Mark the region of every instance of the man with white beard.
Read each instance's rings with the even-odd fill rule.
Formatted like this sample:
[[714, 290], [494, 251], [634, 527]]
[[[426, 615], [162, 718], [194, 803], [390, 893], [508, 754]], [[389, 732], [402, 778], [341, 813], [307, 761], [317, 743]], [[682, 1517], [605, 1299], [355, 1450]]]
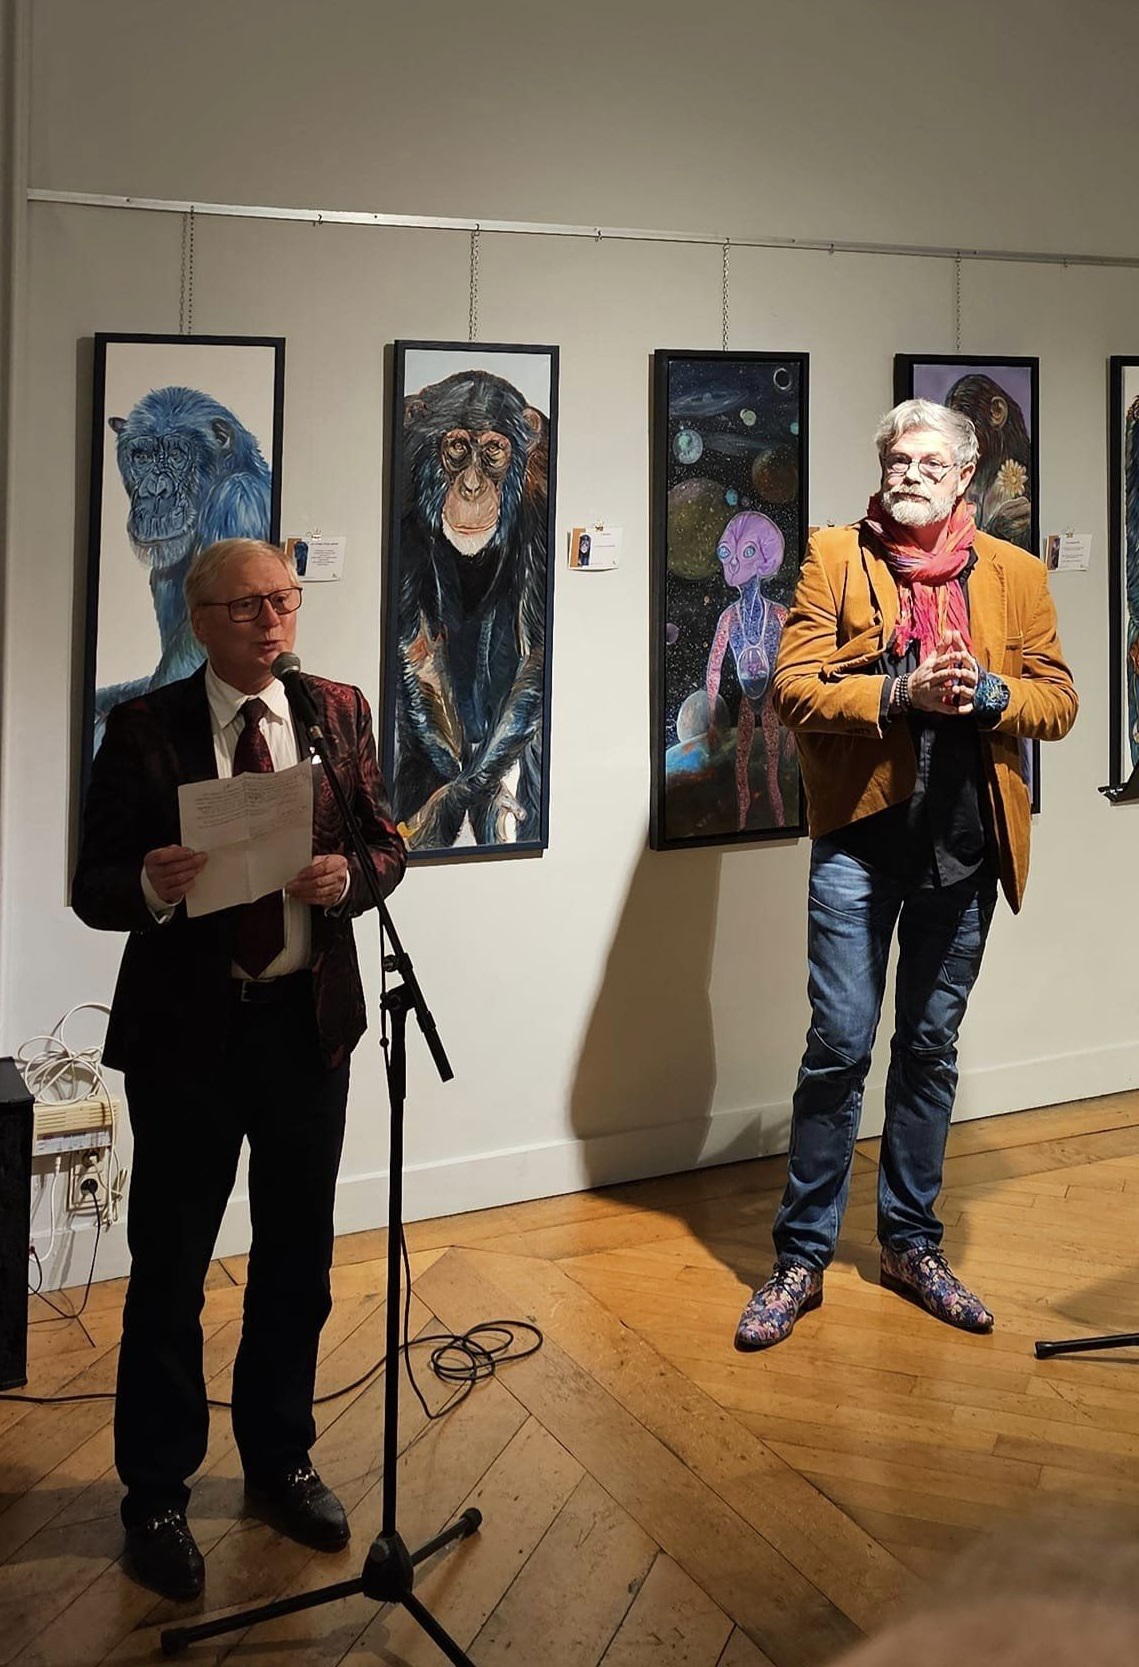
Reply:
[[883, 417], [876, 435], [882, 482], [860, 524], [818, 532], [809, 545], [782, 638], [771, 691], [777, 714], [797, 740], [812, 846], [807, 938], [811, 1023], [793, 1102], [788, 1181], [774, 1225], [775, 1267], [745, 1307], [735, 1336], [738, 1349], [762, 1349], [788, 1336], [800, 1314], [822, 1303], [824, 1271], [836, 1251], [894, 929], [900, 947], [876, 1209], [881, 1283], [956, 1328], [989, 1332], [994, 1319], [982, 1301], [955, 1277], [942, 1249], [943, 1227], [934, 1213], [957, 1080], [956, 1036], [979, 968], [1000, 882], [1013, 912], [1020, 908], [1028, 866], [1030, 799], [1022, 742], [1061, 739], [1073, 724], [1079, 702], [1061, 652], [1045, 566], [1021, 549], [978, 532], [966, 492], [979, 455], [976, 433], [967, 416], [925, 400], [908, 400]]

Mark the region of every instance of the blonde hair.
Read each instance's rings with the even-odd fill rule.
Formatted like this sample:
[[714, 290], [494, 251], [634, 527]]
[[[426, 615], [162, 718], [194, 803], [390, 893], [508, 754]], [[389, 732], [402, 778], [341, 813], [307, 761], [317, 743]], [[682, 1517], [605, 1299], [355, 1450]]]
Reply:
[[284, 552], [282, 548], [268, 542], [246, 538], [233, 538], [217, 541], [198, 553], [191, 563], [184, 582], [183, 590], [187, 608], [191, 611], [200, 604], [211, 599], [209, 594], [218, 578], [229, 564], [244, 557], [262, 555], [276, 558], [291, 578], [293, 584], [299, 584], [299, 576], [294, 563]]

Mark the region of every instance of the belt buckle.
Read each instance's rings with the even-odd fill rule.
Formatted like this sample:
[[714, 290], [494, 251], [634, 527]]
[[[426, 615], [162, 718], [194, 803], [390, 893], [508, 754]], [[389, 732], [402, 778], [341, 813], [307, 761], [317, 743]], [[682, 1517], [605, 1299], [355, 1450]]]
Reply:
[[257, 981], [244, 979], [239, 981], [239, 1002], [243, 1004], [256, 1004], [260, 997], [252, 993], [257, 987]]

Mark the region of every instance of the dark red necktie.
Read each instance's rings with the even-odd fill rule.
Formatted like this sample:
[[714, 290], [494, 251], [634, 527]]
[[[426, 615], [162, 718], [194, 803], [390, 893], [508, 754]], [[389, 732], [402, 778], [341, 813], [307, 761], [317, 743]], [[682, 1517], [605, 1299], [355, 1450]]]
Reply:
[[[282, 892], [275, 891], [234, 910], [232, 957], [243, 972], [256, 979], [284, 948], [284, 910]], [[274, 768], [268, 744], [261, 729], [261, 721], [267, 710], [265, 703], [258, 697], [246, 700], [241, 709], [245, 722], [234, 751], [233, 775], [249, 772], [271, 772]]]

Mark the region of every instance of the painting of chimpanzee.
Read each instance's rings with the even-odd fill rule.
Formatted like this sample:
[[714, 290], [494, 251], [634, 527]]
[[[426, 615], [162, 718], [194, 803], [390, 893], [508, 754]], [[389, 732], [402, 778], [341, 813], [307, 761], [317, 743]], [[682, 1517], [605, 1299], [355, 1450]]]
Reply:
[[281, 339], [99, 335], [95, 339], [92, 493], [90, 528], [85, 765], [98, 747], [108, 712], [118, 703], [190, 674], [202, 661], [202, 651], [190, 629], [181, 587], [194, 555], [220, 537], [276, 538], [279, 528], [284, 343]]
[[1111, 482], [1109, 529], [1110, 542], [1109, 599], [1111, 637], [1111, 747], [1110, 784], [1117, 788], [1129, 782], [1139, 766], [1139, 359], [1114, 356], [1110, 361], [1109, 394]]
[[895, 359], [895, 398], [899, 401], [913, 397], [928, 399], [960, 411], [974, 422], [980, 449], [977, 468], [968, 491], [979, 529], [1039, 556], [1037, 436], [1038, 358], [897, 355]]
[[[979, 442], [978, 465], [966, 494], [974, 507], [978, 530], [1015, 544], [1039, 558], [1040, 542], [1038, 508], [1038, 396], [1039, 360], [1035, 357], [899, 355], [894, 360], [895, 401], [921, 397], [959, 411], [973, 422]], [[1021, 767], [1031, 794], [1033, 814], [1040, 811], [1040, 743], [1023, 742], [1021, 748]]]
[[545, 848], [548, 838], [550, 638], [558, 354], [556, 348], [407, 343], [395, 344], [392, 484], [385, 651], [384, 763], [397, 820], [414, 856]]

